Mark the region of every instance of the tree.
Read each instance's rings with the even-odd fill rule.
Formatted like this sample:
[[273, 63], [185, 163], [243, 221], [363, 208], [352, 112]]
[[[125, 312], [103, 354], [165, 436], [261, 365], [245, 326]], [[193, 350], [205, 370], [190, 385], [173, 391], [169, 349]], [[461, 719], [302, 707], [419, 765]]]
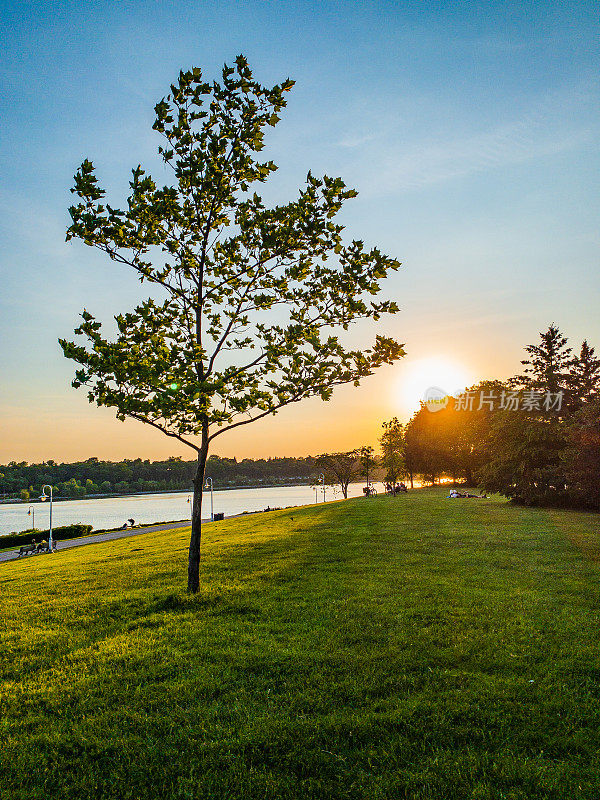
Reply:
[[412, 487], [415, 473], [421, 475], [433, 485], [439, 477], [450, 469], [450, 458], [446, 441], [442, 433], [443, 427], [440, 423], [440, 415], [445, 412], [440, 411], [434, 413], [428, 410], [422, 402], [420, 408], [407, 423], [405, 430], [405, 456]]
[[466, 395], [472, 395], [475, 399], [472, 407], [464, 408], [457, 399], [451, 398], [446, 408], [437, 414], [444, 429], [444, 437], [448, 455], [450, 474], [455, 478], [459, 476], [469, 486], [474, 486], [476, 473], [490, 459], [489, 450], [490, 430], [494, 414], [499, 413], [499, 403], [507, 388], [502, 382], [486, 380], [466, 389]]
[[575, 410], [593, 393], [598, 371], [593, 349], [584, 341], [579, 358], [573, 356], [566, 337], [561, 334], [557, 326], [552, 324], [545, 333], [540, 333], [540, 345], [530, 345], [525, 348], [530, 358], [520, 362], [526, 367], [524, 374], [509, 380], [509, 386], [563, 394], [561, 409], [547, 408], [543, 403], [513, 411], [504, 410], [492, 415], [488, 438], [487, 461], [479, 469], [479, 477], [487, 489], [500, 492], [518, 502], [530, 505], [565, 505], [573, 502], [572, 482], [565, 464], [566, 460], [570, 462], [573, 475], [578, 471], [572, 446], [567, 458], [568, 434], [570, 429], [572, 443], [576, 441], [580, 428], [566, 425]]
[[369, 476], [371, 469], [375, 466], [374, 449], [372, 446], [364, 446], [360, 448], [360, 457], [361, 473], [366, 476], [367, 487], [369, 484]]
[[382, 425], [384, 431], [380, 439], [381, 451], [381, 465], [386, 469], [385, 480], [395, 486], [398, 479], [405, 471], [406, 467], [404, 459], [405, 442], [404, 441], [404, 427], [395, 416], [388, 422], [384, 422]]
[[29, 490], [25, 489], [21, 489], [20, 492], [20, 499], [25, 502], [29, 501], [30, 497], [30, 493]]
[[479, 477], [487, 490], [501, 493], [519, 503], [526, 505], [568, 505], [568, 497], [563, 458], [566, 441], [562, 422], [557, 419], [546, 419], [519, 411], [503, 411], [493, 415], [490, 436], [490, 460], [480, 468]]
[[530, 357], [520, 362], [525, 366], [524, 373], [510, 381], [513, 385], [555, 393], [561, 391], [567, 393], [570, 385], [570, 373], [574, 363], [572, 355], [572, 348], [568, 347], [568, 339], [563, 336], [556, 325], [551, 324], [545, 333], [540, 333], [540, 345], [529, 345], [524, 348]]
[[564, 505], [570, 502], [563, 458], [566, 446], [565, 415], [572, 409], [574, 398], [572, 373], [576, 362], [567, 341], [556, 325], [551, 324], [545, 333], [540, 333], [540, 345], [528, 345], [525, 349], [530, 357], [521, 362], [525, 367], [524, 373], [510, 380], [508, 386], [553, 393], [563, 393], [561, 409], [545, 408], [543, 404], [517, 410], [504, 410], [492, 416], [489, 433], [488, 460], [479, 469], [479, 477], [486, 489], [500, 492], [514, 501], [528, 505]]
[[414, 489], [414, 477], [417, 472], [419, 457], [419, 435], [414, 425], [412, 427], [410, 423], [404, 426], [404, 456], [406, 473], [410, 482], [410, 488]]
[[400, 263], [357, 240], [343, 244], [342, 227], [333, 220], [345, 201], [357, 195], [339, 178], [315, 178], [310, 172], [296, 200], [269, 209], [254, 189], [277, 168], [272, 161], [258, 161], [266, 127], [277, 125], [293, 80], [266, 89], [254, 80], [245, 58], [238, 56], [234, 67], [224, 66], [221, 83], [204, 81], [200, 68], [180, 73], [168, 96], [156, 104], [154, 128], [167, 141], [158, 151], [173, 174], [173, 184], [161, 187], [139, 166], [133, 169], [127, 206], [120, 210], [106, 203], [92, 163], [85, 159], [75, 177], [74, 192], [80, 201], [70, 209], [72, 221], [66, 236], [100, 250], [157, 288], [158, 296], [142, 301], [133, 311], [115, 316], [119, 332], [111, 342], [102, 335], [101, 324], [85, 309], [76, 333], [87, 337], [88, 345], [60, 339], [64, 354], [78, 363], [73, 386], [87, 386], [89, 402], [116, 408], [117, 419], [134, 418], [189, 446], [197, 455], [188, 568], [188, 589], [195, 593], [199, 587], [202, 494], [207, 454], [216, 436], [270, 415], [311, 395], [328, 401], [336, 384], [358, 383], [384, 363], [391, 363], [403, 355], [402, 346], [391, 338], [377, 335], [373, 345], [364, 351], [347, 349], [339, 337], [353, 322], [399, 311], [394, 301], [376, 300], [381, 281]]
[[361, 463], [361, 449], [356, 449], [351, 451], [326, 454], [322, 454], [318, 456], [316, 464], [323, 469], [326, 481], [339, 484], [344, 498], [347, 499], [348, 489], [349, 483], [363, 474], [363, 467]]
[[587, 340], [583, 340], [579, 355], [573, 360], [570, 384], [573, 397], [573, 403], [579, 406], [584, 403], [597, 399], [600, 392], [600, 358], [595, 357], [595, 348], [589, 346]]
[[574, 505], [600, 510], [600, 399], [596, 398], [584, 404], [567, 424], [567, 446], [563, 456], [565, 471], [568, 484], [570, 497]]

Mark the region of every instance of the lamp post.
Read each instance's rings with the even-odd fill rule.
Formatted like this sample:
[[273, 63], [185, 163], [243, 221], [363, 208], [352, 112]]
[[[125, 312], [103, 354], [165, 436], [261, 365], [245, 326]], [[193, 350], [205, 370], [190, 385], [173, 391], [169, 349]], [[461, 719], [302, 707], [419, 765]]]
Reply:
[[325, 477], [323, 473], [322, 472], [319, 476], [321, 480], [323, 497], [323, 502], [325, 502]]
[[190, 506], [190, 510], [189, 511], [191, 520], [193, 517], [193, 506], [192, 501], [190, 496], [187, 497], [187, 502]]
[[35, 530], [35, 510], [33, 506], [28, 507], [28, 516], [32, 516], [32, 530]]
[[213, 494], [213, 481], [212, 477], [206, 477], [205, 480], [205, 488], [208, 488], [210, 485], [211, 495], [211, 522], [214, 521], [214, 517]]
[[49, 489], [50, 493], [49, 529], [49, 538], [48, 542], [49, 552], [52, 552], [53, 547], [52, 532], [52, 515], [53, 493], [52, 486], [48, 485], [42, 485], [42, 495], [40, 496], [40, 500], [45, 501], [48, 497], [45, 493], [45, 489]]

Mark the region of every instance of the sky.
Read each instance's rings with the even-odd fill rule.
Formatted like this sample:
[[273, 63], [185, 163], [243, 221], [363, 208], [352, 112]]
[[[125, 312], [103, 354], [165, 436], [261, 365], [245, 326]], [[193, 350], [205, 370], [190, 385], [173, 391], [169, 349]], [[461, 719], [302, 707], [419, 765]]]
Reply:
[[383, 296], [396, 300], [402, 312], [355, 328], [348, 343], [367, 347], [378, 331], [405, 343], [406, 358], [380, 370], [358, 387], [339, 387], [329, 403], [314, 399], [286, 408], [276, 416], [218, 437], [215, 452], [226, 457], [260, 457], [313, 454], [376, 443], [384, 420], [409, 417], [429, 384], [453, 391], [486, 378], [505, 378], [518, 372], [524, 348], [554, 321], [577, 349], [585, 337], [600, 349], [598, 195], [599, 140], [598, 9], [596, 2], [302, 2], [298, 0], [55, 2], [0, 2], [0, 462], [54, 460], [193, 457], [193, 452], [140, 422], [117, 422], [113, 411], [89, 405], [84, 391], [70, 388], [75, 365], [63, 357], [57, 339], [70, 336], [84, 307], [106, 323], [148, 295], [132, 274], [79, 242], [65, 243], [73, 173], [89, 157], [115, 205], [125, 203], [130, 169], [138, 164], [160, 173], [152, 111], [180, 70], [199, 65], [207, 79], [218, 78], [222, 66], [243, 52], [260, 83], [271, 85], [289, 76], [296, 81], [280, 124], [268, 134], [266, 151], [280, 167], [261, 193], [274, 204], [294, 198], [307, 173], [337, 175], [360, 193], [339, 215], [347, 234], [402, 261], [402, 268], [385, 282]]

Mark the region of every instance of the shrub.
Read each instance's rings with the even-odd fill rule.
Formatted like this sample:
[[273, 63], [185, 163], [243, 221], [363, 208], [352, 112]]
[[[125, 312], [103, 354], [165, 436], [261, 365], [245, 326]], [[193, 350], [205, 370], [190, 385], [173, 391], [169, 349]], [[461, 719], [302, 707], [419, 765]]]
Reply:
[[[0, 548], [19, 546], [30, 543], [34, 537], [38, 542], [42, 539], [48, 539], [49, 529], [32, 531], [24, 533], [12, 533], [5, 536], [0, 536]], [[53, 539], [57, 541], [90, 535], [93, 526], [85, 524], [78, 523], [76, 524], [53, 528]]]

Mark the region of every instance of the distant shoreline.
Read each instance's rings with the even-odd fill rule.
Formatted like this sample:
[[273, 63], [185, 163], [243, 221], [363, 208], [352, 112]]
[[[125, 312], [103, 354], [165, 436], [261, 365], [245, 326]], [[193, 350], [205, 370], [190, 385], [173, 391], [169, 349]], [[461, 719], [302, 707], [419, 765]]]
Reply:
[[[147, 495], [170, 494], [193, 494], [193, 486], [188, 489], [170, 489], [148, 490], [137, 492], [91, 494], [80, 497], [73, 497], [55, 496], [52, 502], [63, 502], [93, 500], [110, 498], [129, 497], [139, 497]], [[295, 483], [259, 483], [251, 485], [241, 485], [214, 487], [214, 492], [227, 491], [231, 490], [284, 488], [300, 486], [314, 486], [314, 483], [297, 482]], [[28, 500], [23, 500], [19, 498], [8, 498], [4, 499], [0, 498], [0, 505], [16, 504], [17, 505], [37, 503], [35, 504], [41, 504], [45, 502], [36, 497]], [[205, 489], [204, 492], [210, 491], [210, 489]]]
[[[193, 487], [186, 489], [171, 489], [149, 490], [138, 492], [92, 494], [81, 497], [69, 497], [55, 496], [52, 502], [65, 502], [104, 499], [112, 499], [124, 497], [141, 497], [150, 495], [173, 494], [193, 494]], [[259, 483], [251, 485], [241, 485], [214, 487], [214, 492], [261, 489], [288, 488], [301, 486], [314, 487], [321, 487], [320, 483], [298, 481], [294, 483]], [[25, 500], [18, 498], [0, 498], [0, 506], [7, 505], [19, 505], [42, 504], [46, 502], [36, 497]], [[412, 489], [425, 488], [433, 488], [450, 485], [453, 481], [448, 478], [435, 485], [415, 485]], [[364, 480], [351, 481], [351, 484], [364, 483]], [[381, 480], [376, 480], [372, 483], [385, 483]], [[211, 489], [205, 489], [204, 494], [208, 493]]]

